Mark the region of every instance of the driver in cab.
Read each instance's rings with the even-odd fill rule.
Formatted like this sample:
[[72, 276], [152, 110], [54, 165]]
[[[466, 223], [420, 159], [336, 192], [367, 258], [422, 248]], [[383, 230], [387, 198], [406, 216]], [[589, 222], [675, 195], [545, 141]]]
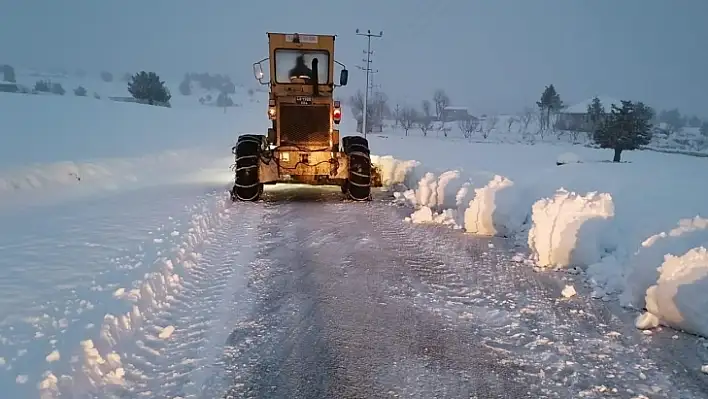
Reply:
[[312, 79], [312, 71], [306, 64], [304, 59], [304, 55], [300, 54], [296, 59], [296, 62], [294, 67], [289, 71], [289, 78], [291, 81], [297, 79], [301, 79], [308, 80]]

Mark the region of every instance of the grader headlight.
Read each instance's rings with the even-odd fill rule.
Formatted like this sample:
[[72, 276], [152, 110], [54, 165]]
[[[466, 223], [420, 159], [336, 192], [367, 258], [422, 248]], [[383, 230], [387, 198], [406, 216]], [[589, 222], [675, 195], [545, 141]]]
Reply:
[[270, 120], [275, 120], [276, 118], [276, 104], [274, 99], [269, 100], [268, 116]]

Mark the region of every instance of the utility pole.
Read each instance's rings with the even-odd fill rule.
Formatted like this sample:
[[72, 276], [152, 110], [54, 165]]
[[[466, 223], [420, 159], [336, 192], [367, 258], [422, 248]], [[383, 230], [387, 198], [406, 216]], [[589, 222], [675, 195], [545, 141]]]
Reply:
[[373, 70], [369, 72], [371, 73], [369, 88], [371, 90], [371, 94], [372, 96], [376, 93], [376, 89], [380, 88], [382, 86], [374, 84], [374, 75], [378, 73], [380, 71], [378, 70]]
[[365, 138], [367, 135], [367, 118], [368, 104], [369, 82], [369, 75], [371, 71], [371, 37], [380, 38], [384, 35], [382, 30], [379, 34], [372, 34], [370, 29], [366, 33], [360, 32], [360, 30], [356, 28], [356, 34], [360, 36], [367, 36], [367, 48], [366, 53], [367, 57], [365, 61], [366, 63], [366, 67], [361, 69], [365, 70], [366, 74], [366, 81], [364, 103], [364, 107], [362, 111], [363, 115], [362, 118], [362, 129]]

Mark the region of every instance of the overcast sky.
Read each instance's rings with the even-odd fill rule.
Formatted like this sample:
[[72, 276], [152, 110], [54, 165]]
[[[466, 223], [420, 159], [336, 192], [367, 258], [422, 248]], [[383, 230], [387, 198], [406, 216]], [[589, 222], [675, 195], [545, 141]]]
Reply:
[[141, 69], [154, 70], [163, 75], [180, 77], [185, 71], [209, 71], [229, 73], [236, 81], [252, 79], [251, 64], [267, 55], [266, 31], [337, 34], [336, 58], [351, 70], [347, 93], [364, 86], [364, 74], [354, 66], [360, 63], [367, 40], [354, 34], [356, 28], [385, 31], [382, 39], [373, 39], [375, 80], [393, 101], [417, 105], [437, 88], [445, 88], [456, 105], [467, 106], [475, 113], [514, 112], [537, 101], [545, 84], [554, 83], [566, 105], [597, 95], [644, 101], [658, 108], [680, 107], [681, 111], [708, 116], [708, 0], [353, 0], [340, 1], [308, 0], [71, 0], [49, 1], [0, 0], [0, 63], [41, 67], [83, 68], [89, 70], [105, 69], [119, 73]]

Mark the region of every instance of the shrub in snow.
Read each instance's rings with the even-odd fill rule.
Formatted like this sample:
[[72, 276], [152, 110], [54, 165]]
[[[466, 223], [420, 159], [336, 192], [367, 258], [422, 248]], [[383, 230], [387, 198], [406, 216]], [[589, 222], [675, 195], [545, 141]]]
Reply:
[[16, 83], [16, 81], [15, 72], [13, 67], [9, 65], [3, 65], [1, 69], [2, 69], [3, 75], [3, 80], [7, 82]]
[[100, 74], [101, 79], [106, 82], [112, 82], [113, 80], [113, 75], [109, 72], [105, 71], [102, 71]]
[[581, 159], [577, 154], [569, 152], [567, 152], [558, 156], [556, 163], [558, 165], [568, 164], [573, 163], [581, 163]]
[[708, 250], [702, 246], [690, 250], [681, 256], [667, 255], [664, 262], [659, 269], [659, 278], [656, 284], [648, 288], [646, 292], [646, 306], [647, 312], [657, 317], [661, 324], [692, 333], [708, 337], [708, 274]]
[[658, 270], [668, 255], [679, 256], [694, 248], [704, 245], [708, 246], [708, 220], [697, 216], [692, 219], [684, 219], [680, 220], [677, 227], [667, 232], [656, 234], [646, 239], [641, 246], [630, 258], [625, 276], [624, 287], [620, 300], [623, 306], [641, 309], [645, 307], [645, 295], [648, 288], [656, 283], [659, 277]]
[[87, 90], [82, 86], [80, 86], [75, 89], [74, 90], [74, 94], [77, 96], [86, 96], [87, 94]]
[[156, 73], [152, 72], [141, 71], [133, 76], [131, 82], [128, 83], [128, 92], [136, 99], [146, 101], [149, 105], [160, 104], [165, 104], [169, 105], [169, 101], [171, 97], [168, 89]]
[[538, 266], [547, 267], [566, 267], [571, 265], [586, 266], [600, 261], [603, 255], [610, 247], [612, 228], [611, 222], [614, 216], [614, 205], [610, 194], [592, 192], [582, 196], [560, 188], [553, 198], [545, 198], [538, 201], [532, 206], [532, 226], [529, 232], [528, 243]]
[[53, 83], [51, 87], [51, 92], [54, 94], [60, 95], [64, 95], [65, 94], [65, 90], [60, 83]]

